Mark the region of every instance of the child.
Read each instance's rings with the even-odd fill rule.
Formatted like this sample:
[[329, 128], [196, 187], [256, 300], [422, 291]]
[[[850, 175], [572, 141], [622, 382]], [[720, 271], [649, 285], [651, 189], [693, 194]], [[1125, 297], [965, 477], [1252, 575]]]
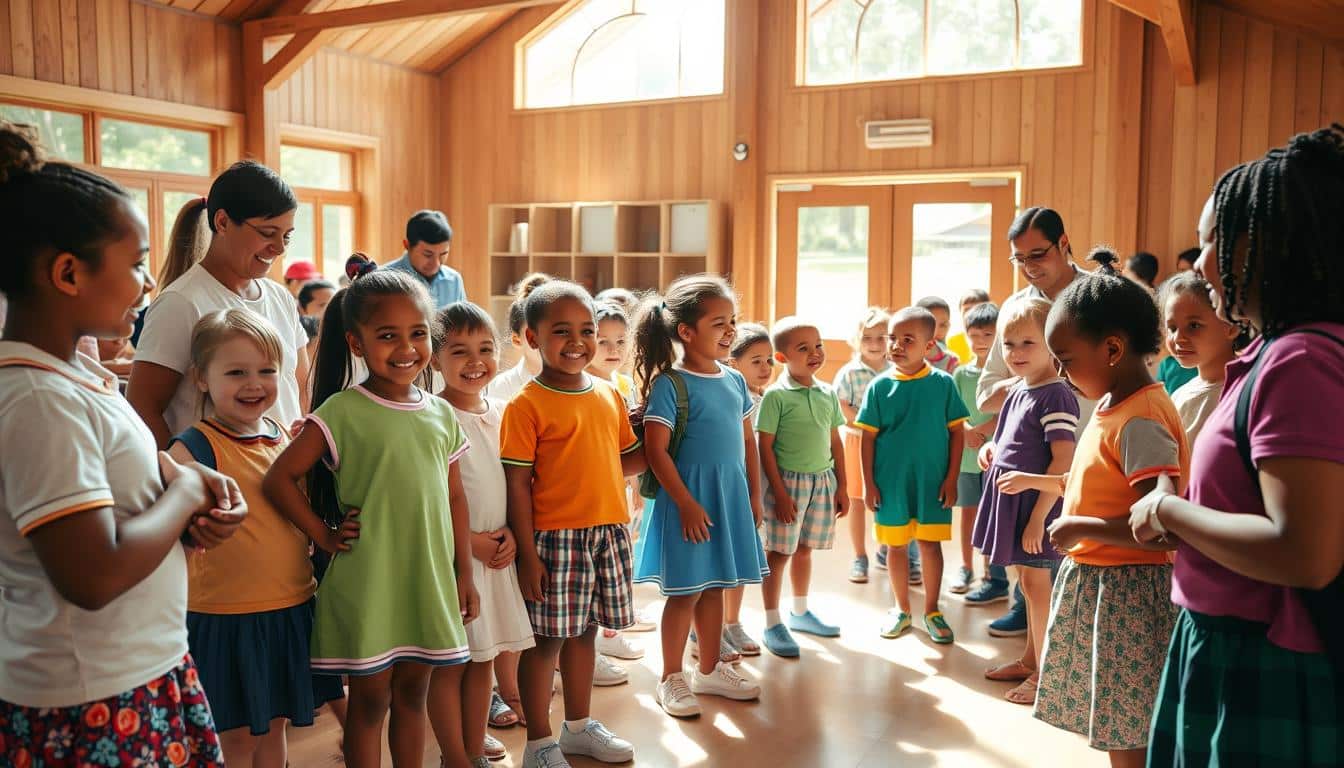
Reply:
[[[960, 366], [973, 362], [976, 358], [971, 347], [967, 332], [963, 330], [949, 336], [946, 342], [947, 349], [957, 356]], [[969, 289], [960, 299], [959, 306], [964, 328], [964, 321], [971, 308], [980, 304], [989, 303], [990, 299], [988, 292], [983, 289]]]
[[[984, 363], [995, 340], [999, 312], [996, 305], [987, 302], [973, 305], [963, 316], [963, 322], [974, 356], [966, 365], [959, 366], [953, 373], [953, 381], [970, 416], [963, 426], [966, 446], [962, 454], [957, 490], [958, 533], [962, 564], [949, 590], [953, 594], [967, 594], [974, 579], [972, 560], [972, 533], [984, 488], [984, 475], [978, 461], [978, 453], [996, 427], [996, 415], [981, 413], [976, 404], [976, 391]], [[995, 579], [995, 573], [990, 567], [987, 571], [987, 579]], [[997, 573], [1002, 578], [1002, 567]]]
[[526, 384], [542, 370], [542, 362], [538, 351], [525, 343], [525, 305], [528, 297], [535, 288], [551, 280], [550, 276], [543, 273], [532, 273], [520, 280], [513, 290], [515, 297], [509, 309], [510, 342], [520, 355], [518, 362], [511, 368], [494, 379], [484, 394], [507, 404]]
[[955, 370], [959, 363], [958, 359], [955, 354], [950, 353], [946, 345], [946, 341], [950, 330], [950, 307], [944, 299], [934, 296], [929, 296], [919, 300], [915, 306], [927, 310], [934, 316], [936, 324], [935, 345], [927, 358], [929, 363], [936, 368], [950, 374]]
[[[764, 530], [769, 572], [761, 588], [766, 615], [765, 646], [774, 654], [787, 658], [799, 657], [799, 648], [788, 628], [822, 637], [838, 637], [839, 627], [822, 622], [808, 607], [812, 550], [833, 547], [835, 519], [845, 515], [848, 507], [843, 446], [838, 430], [846, 421], [835, 391], [815, 377], [825, 362], [825, 349], [818, 329], [794, 316], [779, 320], [771, 332], [776, 360], [785, 365], [784, 374], [763, 394], [757, 426], [761, 462], [768, 485], [764, 501]], [[779, 606], [784, 570], [788, 565], [794, 596], [787, 629], [781, 620]]]
[[45, 162], [30, 132], [0, 121], [0, 224], [7, 234], [6, 269], [0, 272], [0, 292], [8, 299], [0, 352], [0, 423], [4, 423], [0, 468], [0, 568], [5, 586], [0, 605], [0, 763], [8, 766], [120, 764], [223, 766], [218, 734], [186, 642], [187, 568], [182, 540], [212, 547], [232, 535], [247, 513], [236, 483], [209, 469], [181, 465], [156, 451], [152, 434], [118, 393], [115, 376], [75, 349], [80, 336], [125, 337], [156, 283], [148, 272], [149, 232], [131, 197], [115, 183], [77, 166]]
[[472, 658], [464, 673], [461, 691], [451, 688], [449, 680], [433, 679], [428, 698], [428, 710], [436, 731], [453, 732], [453, 725], [440, 729], [439, 718], [451, 718], [460, 696], [462, 738], [474, 768], [505, 757], [503, 744], [485, 733], [490, 704], [493, 661], [503, 652], [518, 653], [535, 645], [513, 562], [518, 548], [506, 520], [506, 492], [503, 468], [499, 460], [499, 440], [504, 404], [480, 394], [497, 373], [496, 331], [488, 313], [472, 303], [459, 302], [440, 310], [433, 365], [443, 377], [444, 387], [439, 396], [452, 405], [455, 415], [472, 447], [460, 460], [463, 487], [470, 501], [469, 520], [473, 578], [480, 597], [481, 615], [465, 627]]
[[[680, 278], [669, 287], [665, 297], [651, 297], [636, 329], [638, 370], [644, 386], [646, 458], [660, 485], [641, 546], [636, 581], [656, 583], [667, 600], [662, 616], [663, 671], [655, 698], [670, 716], [687, 717], [701, 714], [696, 694], [717, 695], [736, 700], [758, 699], [761, 686], [739, 675], [731, 665], [703, 651], [688, 685], [682, 667], [685, 643], [693, 616], [700, 637], [719, 638], [723, 635], [723, 589], [758, 583], [768, 571], [755, 526], [761, 513], [759, 477], [751, 419], [754, 405], [742, 376], [719, 362], [729, 351], [735, 334], [735, 304], [728, 285], [718, 277], [699, 275]], [[669, 442], [678, 419], [675, 375], [685, 383], [687, 404], [684, 433], [675, 457], [670, 454]]]
[[1023, 298], [1011, 301], [1003, 311], [1001, 348], [1010, 373], [1022, 380], [1010, 392], [999, 415], [994, 438], [978, 452], [988, 471], [986, 491], [974, 520], [973, 542], [995, 567], [1015, 566], [1027, 608], [1028, 627], [1027, 646], [1022, 658], [987, 671], [988, 680], [1022, 682], [1004, 697], [1013, 703], [1032, 705], [1039, 680], [1039, 654], [1043, 644], [1052, 583], [1051, 567], [1060, 555], [1050, 546], [1044, 531], [1059, 514], [1061, 490], [1056, 478], [1068, 471], [1073, 457], [1079, 411], [1076, 397], [1059, 375], [1045, 342], [1044, 329], [1051, 305], [1043, 298]]
[[[622, 399], [612, 386], [584, 372], [596, 353], [596, 323], [592, 300], [583, 288], [567, 281], [551, 281], [533, 289], [525, 304], [525, 342], [541, 353], [542, 371], [511, 400], [504, 413], [501, 452], [508, 488], [508, 519], [518, 544], [518, 573], [537, 645], [523, 654], [518, 670], [529, 739], [523, 759], [524, 768], [566, 768], [565, 754], [586, 755], [608, 763], [633, 760], [634, 747], [589, 717], [597, 626], [620, 630], [634, 623], [627, 507], [623, 479], [644, 470], [645, 462]], [[549, 702], [558, 657], [565, 699], [565, 720], [558, 743], [550, 733]]]
[[[624, 288], [614, 287], [603, 290], [595, 296], [595, 302], [610, 304], [620, 309], [627, 319], [632, 319], [639, 306], [639, 299], [634, 292]], [[629, 377], [633, 374], [633, 357], [627, 354], [618, 370], [623, 375]], [[650, 624], [644, 631], [651, 631], [654, 627]], [[642, 622], [637, 616], [637, 627], [631, 629], [637, 628]]]
[[842, 429], [846, 463], [847, 494], [849, 499], [849, 532], [855, 555], [848, 578], [852, 583], [867, 583], [869, 568], [866, 543], [867, 534], [866, 521], [867, 512], [863, 500], [863, 478], [861, 464], [861, 431], [854, 424], [866, 390], [872, 381], [890, 368], [891, 364], [887, 357], [887, 328], [891, 317], [887, 311], [879, 307], [868, 307], [850, 344], [854, 355], [835, 375], [835, 390], [847, 424]]
[[951, 539], [951, 507], [955, 500], [964, 437], [962, 424], [969, 416], [951, 376], [925, 361], [935, 348], [936, 321], [931, 311], [914, 306], [895, 313], [889, 324], [889, 355], [895, 370], [878, 378], [869, 387], [855, 425], [863, 431], [862, 452], [866, 504], [875, 510], [875, 538], [892, 552], [888, 572], [900, 611], [881, 636], [895, 639], [911, 626], [907, 557], [904, 552], [911, 541], [916, 541], [933, 587], [925, 590], [925, 626], [935, 644], [953, 643], [954, 636], [938, 606], [943, 564], [940, 542]]
[[599, 302], [595, 304], [595, 316], [597, 320], [597, 335], [598, 353], [588, 367], [587, 372], [611, 383], [626, 402], [628, 408], [633, 408], [636, 401], [634, 379], [621, 371], [628, 357], [627, 346], [629, 319], [625, 311], [615, 304]]
[[1180, 272], [1165, 282], [1159, 295], [1159, 305], [1162, 309], [1167, 333], [1166, 344], [1172, 359], [1183, 367], [1196, 372], [1196, 376], [1170, 395], [1185, 428], [1188, 445], [1194, 446], [1195, 439], [1220, 399], [1227, 364], [1236, 357], [1240, 329], [1218, 317], [1210, 299], [1211, 286], [1194, 272]]
[[221, 736], [221, 744], [230, 765], [283, 766], [286, 753], [286, 719], [294, 726], [312, 725], [314, 708], [344, 696], [339, 677], [311, 674], [309, 648], [316, 588], [307, 537], [268, 503], [261, 491], [262, 477], [290, 440], [286, 428], [264, 415], [276, 400], [282, 344], [272, 326], [250, 311], [233, 309], [209, 313], [196, 324], [191, 337], [191, 372], [204, 398], [206, 417], [174, 438], [168, 453], [181, 463], [196, 461], [237, 480], [250, 512], [237, 536], [213, 550], [188, 559], [188, 641]]
[[[736, 337], [731, 347], [729, 365], [742, 374], [753, 403], [753, 429], [759, 416], [759, 405], [774, 373], [773, 348], [768, 330], [762, 325], [754, 323], [738, 324]], [[724, 641], [740, 656], [756, 656], [760, 654], [760, 646], [745, 630], [740, 621], [740, 611], [744, 596], [744, 587], [737, 587], [724, 590]], [[747, 450], [755, 451], [755, 446]]]
[[[349, 675], [349, 700], [342, 747], [346, 763], [355, 766], [379, 765], [382, 727], [390, 706], [389, 746], [396, 764], [418, 764], [423, 754], [426, 691], [429, 684], [459, 686], [470, 655], [463, 623], [475, 619], [479, 608], [471, 560], [467, 502], [458, 461], [469, 445], [449, 405], [416, 386], [430, 363], [434, 312], [429, 295], [417, 279], [398, 270], [353, 270], [352, 285], [335, 296], [323, 320], [314, 388], [315, 408], [299, 435], [273, 464], [262, 485], [268, 499], [322, 550], [335, 555], [320, 583], [312, 643], [312, 667], [325, 673]], [[438, 735], [446, 764], [467, 765], [460, 728], [452, 736]], [[361, 358], [369, 370], [366, 380], [347, 389], [351, 355]], [[309, 477], [307, 499], [298, 483]]]
[[1079, 438], [1065, 489], [1062, 515], [1048, 528], [1053, 546], [1067, 554], [1054, 585], [1034, 716], [1057, 727], [1086, 735], [1092, 748], [1107, 751], [1113, 766], [1142, 766], [1161, 673], [1177, 612], [1171, 602], [1171, 568], [1168, 543], [1137, 544], [1129, 527], [1129, 507], [1154, 488], [1162, 474], [1185, 477], [1189, 458], [1182, 424], [1169, 398], [1149, 375], [1144, 358], [1159, 350], [1158, 311], [1147, 289], [1114, 273], [1115, 253], [1098, 249], [1090, 257], [1101, 269], [1067, 287], [1057, 299], [1047, 322], [1047, 340], [1065, 375], [1083, 397], [1102, 400]]

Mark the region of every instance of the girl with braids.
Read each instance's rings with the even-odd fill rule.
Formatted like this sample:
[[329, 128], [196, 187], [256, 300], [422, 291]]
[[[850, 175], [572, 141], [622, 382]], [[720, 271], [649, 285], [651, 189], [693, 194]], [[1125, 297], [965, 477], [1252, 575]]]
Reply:
[[[651, 296], [636, 325], [636, 368], [643, 392], [646, 460], [660, 484], [639, 549], [634, 581], [656, 583], [667, 600], [661, 619], [663, 670], [655, 698], [667, 713], [680, 718], [701, 714], [696, 693], [740, 700], [759, 698], [760, 685], [741, 676], [712, 649], [723, 635], [723, 590], [761, 582], [769, 571], [756, 528], [763, 514], [752, 415], [757, 409], [742, 375], [726, 364], [736, 333], [735, 302], [728, 284], [714, 275], [684, 276], [671, 284], [665, 297]], [[706, 644], [688, 684], [683, 673], [682, 662], [692, 619]], [[679, 419], [685, 428], [675, 449], [669, 444]], [[684, 400], [685, 417], [678, 419], [678, 399]]]
[[1046, 322], [1046, 340], [1063, 373], [1082, 396], [1099, 403], [1092, 417], [1079, 435], [1064, 490], [1062, 514], [1048, 528], [1052, 545], [1067, 555], [1054, 585], [1039, 674], [1034, 716], [1056, 727], [1086, 735], [1092, 748], [1107, 752], [1112, 766], [1142, 766], [1164, 653], [1176, 615], [1171, 599], [1170, 545], [1164, 542], [1135, 543], [1128, 524], [1130, 506], [1155, 487], [1161, 475], [1184, 476], [1189, 462], [1183, 427], [1171, 400], [1152, 377], [1144, 360], [1157, 352], [1160, 341], [1157, 307], [1148, 289], [1116, 274], [1116, 254], [1097, 248], [1089, 258], [1101, 266], [1095, 273], [1072, 283], [1057, 297]]
[[187, 568], [183, 542], [212, 547], [230, 537], [246, 516], [246, 506], [237, 484], [213, 471], [156, 454], [153, 437], [119, 394], [115, 376], [75, 349], [80, 336], [115, 338], [129, 335], [136, 313], [156, 284], [148, 272], [148, 226], [125, 191], [105, 178], [69, 164], [45, 163], [30, 136], [0, 122], [0, 225], [6, 233], [6, 262], [0, 280], [7, 307], [0, 353], [0, 520], [0, 578], [5, 596], [0, 601], [0, 763], [7, 766], [162, 765], [223, 766], [219, 738], [187, 644]]
[[[437, 688], [459, 689], [470, 654], [464, 626], [478, 615], [479, 603], [473, 579], [467, 501], [458, 461], [470, 446], [450, 404], [418, 387], [430, 362], [435, 311], [423, 283], [401, 271], [379, 269], [359, 253], [346, 266], [353, 283], [334, 296], [323, 319], [314, 386], [314, 408], [299, 434], [277, 458], [263, 480], [264, 495], [277, 510], [333, 558], [318, 588], [311, 651], [314, 671], [349, 676], [349, 700], [342, 747], [347, 764], [359, 768], [380, 765], [382, 727], [390, 707], [389, 746], [395, 765], [420, 765], [425, 741], [426, 697], [432, 674]], [[469, 766], [461, 732], [460, 698], [456, 712], [446, 710], [453, 702], [439, 698], [436, 729], [455, 722], [458, 728], [438, 733], [445, 764], [453, 768]], [[367, 365], [368, 377], [349, 389], [352, 354]], [[307, 478], [309, 493], [306, 498], [299, 485]]]
[[291, 188], [273, 171], [250, 160], [236, 163], [213, 180], [208, 197], [189, 201], [178, 215], [163, 276], [167, 279], [181, 275], [164, 287], [145, 315], [143, 334], [139, 337], [126, 397], [151, 429], [160, 447], [166, 447], [170, 437], [196, 422], [202, 395], [189, 375], [191, 333], [197, 322], [211, 312], [236, 308], [252, 310], [271, 324], [282, 340], [280, 388], [275, 406], [267, 413], [286, 427], [296, 424], [306, 409], [308, 368], [307, 336], [298, 319], [294, 299], [280, 283], [265, 279], [275, 260], [281, 257], [289, 244], [297, 203]]
[[1344, 494], [1344, 417], [1338, 407], [1344, 382], [1344, 125], [1295, 137], [1288, 145], [1229, 171], [1219, 180], [1198, 224], [1203, 248], [1195, 267], [1214, 287], [1212, 296], [1221, 318], [1258, 332], [1261, 337], [1228, 365], [1222, 397], [1203, 427], [1192, 461], [1192, 481], [1185, 499], [1166, 481], [1132, 507], [1131, 526], [1139, 542], [1173, 537], [1178, 543], [1172, 594], [1182, 609], [1167, 658], [1149, 752], [1151, 766], [1271, 765], [1322, 766], [1344, 764], [1344, 712], [1340, 573], [1344, 558], [1344, 519], [1338, 501]]

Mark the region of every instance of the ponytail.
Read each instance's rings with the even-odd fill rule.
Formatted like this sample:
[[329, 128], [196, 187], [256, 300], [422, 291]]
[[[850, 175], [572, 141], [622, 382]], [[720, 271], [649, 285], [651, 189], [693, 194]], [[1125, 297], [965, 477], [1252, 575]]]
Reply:
[[661, 296], [652, 292], [639, 310], [634, 334], [635, 350], [634, 372], [638, 382], [641, 402], [647, 402], [654, 378], [670, 369], [675, 362], [676, 356], [673, 337], [666, 316], [666, 308]]
[[170, 235], [166, 256], [158, 277], [158, 286], [161, 291], [181, 277], [193, 266], [201, 261], [207, 250], [211, 236], [204, 216], [207, 206], [207, 199], [203, 197], [193, 199], [182, 206], [178, 213]]
[[1105, 246], [1097, 246], [1089, 253], [1088, 260], [1098, 265], [1098, 272], [1108, 275], [1114, 276], [1118, 276], [1119, 272], [1115, 266], [1119, 260], [1118, 254], [1113, 250]]

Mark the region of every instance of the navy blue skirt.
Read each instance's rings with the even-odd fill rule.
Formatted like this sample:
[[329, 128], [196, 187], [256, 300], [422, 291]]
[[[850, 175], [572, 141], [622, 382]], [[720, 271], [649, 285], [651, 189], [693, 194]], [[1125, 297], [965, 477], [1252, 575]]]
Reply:
[[289, 608], [258, 613], [236, 614], [211, 614], [187, 612], [188, 643], [219, 732], [247, 726], [252, 735], [267, 734], [272, 719], [285, 718], [297, 727], [313, 724], [315, 708], [344, 695], [340, 677], [312, 673], [310, 662], [310, 643], [314, 611], [314, 601]]

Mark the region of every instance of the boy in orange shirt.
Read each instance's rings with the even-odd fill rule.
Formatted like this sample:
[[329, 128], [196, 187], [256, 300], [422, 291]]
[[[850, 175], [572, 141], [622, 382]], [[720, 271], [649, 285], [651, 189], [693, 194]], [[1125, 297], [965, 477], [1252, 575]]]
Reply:
[[[542, 372], [516, 395], [504, 412], [501, 434], [501, 459], [505, 466], [509, 523], [517, 539], [519, 580], [535, 633], [536, 647], [523, 653], [518, 677], [528, 732], [523, 768], [567, 768], [566, 755], [585, 755], [609, 763], [633, 761], [634, 747], [589, 717], [597, 627], [621, 630], [634, 624], [628, 506], [624, 497], [625, 478], [645, 469], [644, 457], [628, 419], [625, 402], [612, 386], [583, 372], [598, 351], [593, 301], [583, 287], [560, 280], [537, 287], [526, 300], [526, 342], [542, 354]], [[549, 720], [552, 674], [558, 657], [565, 695], [565, 720], [558, 743], [551, 735]]]

